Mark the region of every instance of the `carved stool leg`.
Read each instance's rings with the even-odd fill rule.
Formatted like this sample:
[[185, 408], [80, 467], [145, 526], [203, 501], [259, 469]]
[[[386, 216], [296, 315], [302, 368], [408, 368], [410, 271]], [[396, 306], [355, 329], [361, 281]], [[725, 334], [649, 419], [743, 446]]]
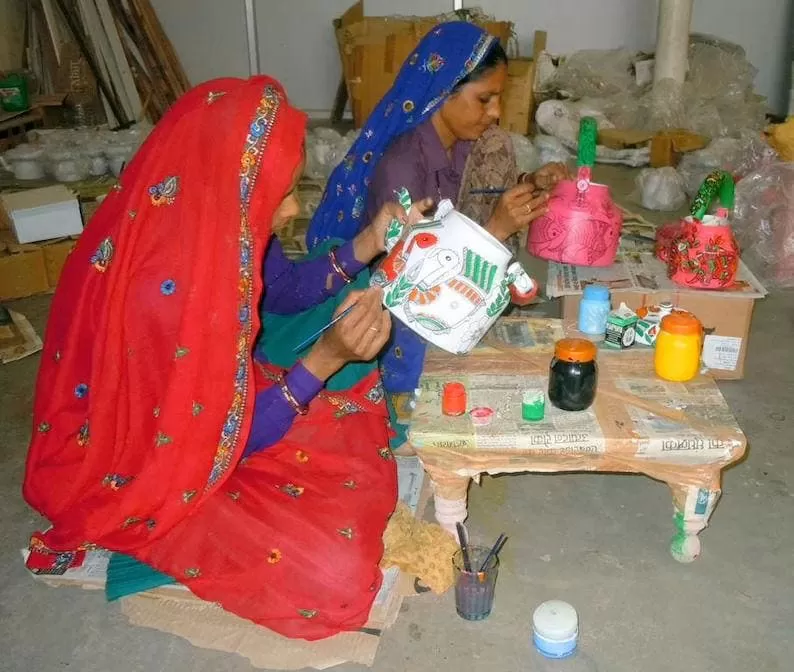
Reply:
[[457, 538], [456, 523], [465, 521], [468, 515], [467, 508], [467, 500], [470, 478], [433, 470], [430, 476], [434, 494], [435, 516], [438, 523], [448, 532]]
[[719, 485], [706, 486], [700, 487], [669, 484], [673, 495], [674, 511], [673, 517], [676, 533], [671, 542], [670, 549], [671, 553], [676, 560], [683, 563], [689, 563], [693, 561], [699, 556], [701, 549], [701, 543], [698, 534], [708, 526], [709, 519], [720, 496]]

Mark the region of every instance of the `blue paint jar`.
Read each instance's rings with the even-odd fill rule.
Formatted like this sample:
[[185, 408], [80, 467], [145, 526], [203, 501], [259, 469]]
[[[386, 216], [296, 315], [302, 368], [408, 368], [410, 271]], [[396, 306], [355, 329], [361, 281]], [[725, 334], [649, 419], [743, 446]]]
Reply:
[[606, 329], [607, 317], [611, 309], [610, 294], [607, 287], [600, 285], [586, 285], [580, 304], [578, 326], [579, 331], [585, 334], [595, 336], [604, 336]]
[[533, 642], [536, 648], [544, 657], [552, 659], [561, 659], [570, 657], [576, 652], [578, 637], [578, 616], [574, 607], [564, 601], [553, 600], [541, 604], [535, 611], [533, 615]]

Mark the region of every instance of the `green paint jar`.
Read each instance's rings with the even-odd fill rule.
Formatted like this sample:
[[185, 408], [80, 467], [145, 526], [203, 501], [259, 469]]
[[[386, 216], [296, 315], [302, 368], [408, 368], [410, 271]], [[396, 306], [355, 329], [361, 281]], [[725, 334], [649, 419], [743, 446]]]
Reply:
[[27, 110], [30, 106], [27, 80], [22, 74], [14, 73], [0, 79], [0, 108], [8, 112], [21, 112]]

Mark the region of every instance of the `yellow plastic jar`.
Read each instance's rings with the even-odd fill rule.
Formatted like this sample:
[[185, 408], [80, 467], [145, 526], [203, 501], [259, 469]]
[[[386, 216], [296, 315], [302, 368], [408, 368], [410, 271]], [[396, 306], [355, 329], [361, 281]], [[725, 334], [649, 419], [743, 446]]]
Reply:
[[660, 328], [655, 347], [655, 371], [660, 378], [674, 382], [687, 382], [696, 376], [700, 367], [700, 358], [702, 343], [702, 325], [696, 317], [686, 312], [678, 311], [664, 317], [661, 322]]

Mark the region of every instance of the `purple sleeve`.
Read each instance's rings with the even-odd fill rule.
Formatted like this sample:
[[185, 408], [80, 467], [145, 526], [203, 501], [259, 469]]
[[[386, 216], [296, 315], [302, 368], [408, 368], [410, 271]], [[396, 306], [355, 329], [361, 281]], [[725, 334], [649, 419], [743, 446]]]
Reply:
[[[345, 285], [344, 280], [333, 270], [328, 255], [322, 255], [314, 259], [295, 261], [288, 259], [279, 240], [274, 236], [266, 253], [264, 268], [264, 278], [265, 290], [263, 308], [265, 312], [283, 315], [289, 315], [301, 312], [316, 305], [337, 294]], [[339, 248], [336, 252], [337, 261], [347, 274], [354, 278], [365, 266], [355, 259], [352, 240]]]
[[[275, 444], [289, 431], [297, 413], [283, 395], [280, 385], [275, 385], [256, 395], [254, 415], [248, 440], [242, 457], [246, 457], [263, 450]], [[285, 379], [288, 388], [299, 403], [305, 406], [323, 389], [323, 383], [312, 374], [299, 362], [286, 374]]]
[[403, 187], [407, 189], [414, 202], [428, 197], [435, 198], [422, 159], [422, 154], [417, 136], [410, 134], [398, 139], [385, 153], [376, 166], [369, 189], [366, 214], [367, 221], [371, 221], [386, 202], [396, 201], [395, 191]]

